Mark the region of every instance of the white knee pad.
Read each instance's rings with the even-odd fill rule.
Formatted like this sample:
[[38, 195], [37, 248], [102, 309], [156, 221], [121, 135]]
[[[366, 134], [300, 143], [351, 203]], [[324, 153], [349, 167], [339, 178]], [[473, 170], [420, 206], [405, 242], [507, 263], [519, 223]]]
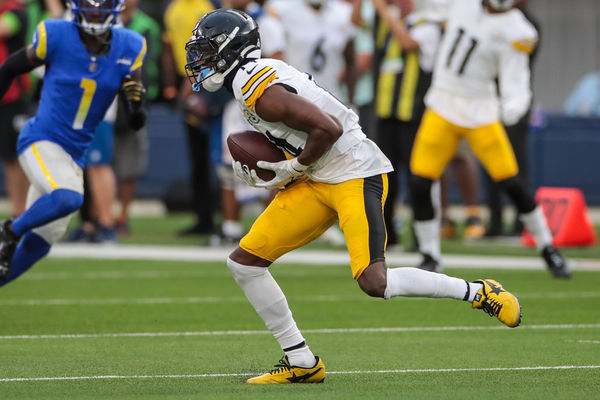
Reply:
[[270, 275], [267, 267], [262, 267], [248, 266], [240, 264], [227, 257], [227, 265], [233, 276], [236, 282], [240, 286], [243, 288], [243, 285], [247, 283], [254, 278], [263, 277], [267, 275]]

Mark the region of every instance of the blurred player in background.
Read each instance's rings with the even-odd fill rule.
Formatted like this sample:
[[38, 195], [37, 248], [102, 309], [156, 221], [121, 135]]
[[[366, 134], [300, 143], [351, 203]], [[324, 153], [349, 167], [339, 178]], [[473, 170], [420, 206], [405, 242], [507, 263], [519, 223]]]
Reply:
[[295, 322], [285, 296], [267, 268], [282, 255], [315, 239], [339, 219], [350, 255], [352, 275], [362, 290], [369, 295], [387, 299], [398, 296], [411, 296], [458, 299], [470, 302], [474, 308], [481, 308], [512, 328], [520, 324], [520, 307], [516, 298], [495, 281], [483, 280], [472, 282], [414, 268], [387, 269], [385, 262], [386, 237], [383, 208], [387, 192], [387, 173], [392, 170], [390, 162], [379, 149], [361, 130], [356, 114], [315, 83], [308, 74], [301, 72], [279, 60], [261, 58], [258, 27], [252, 18], [238, 10], [220, 9], [206, 15], [197, 24], [192, 37], [186, 46], [189, 62], [186, 67], [194, 89], [217, 90], [223, 86], [232, 91], [247, 121], [293, 158], [274, 163], [259, 161], [258, 167], [275, 171], [275, 178], [265, 182], [237, 160], [234, 164], [234, 171], [251, 186], [266, 188], [282, 188], [226, 261], [234, 278], [278, 342], [285, 354], [273, 371], [247, 380], [257, 384], [322, 382], [325, 378], [325, 367], [322, 360], [315, 356], [307, 345]]
[[130, 125], [138, 130], [145, 122], [146, 117], [142, 105], [144, 88], [141, 82], [141, 68], [146, 51], [145, 39], [135, 32], [113, 26], [118, 23], [123, 5], [122, 0], [73, 0], [68, 3], [74, 16], [73, 21], [47, 20], [38, 24], [33, 43], [10, 56], [0, 67], [0, 96], [4, 95], [14, 78], [44, 64], [46, 69], [40, 103], [36, 116], [29, 120], [21, 132], [17, 145], [19, 161], [31, 183], [28, 194], [27, 211], [13, 221], [5, 220], [0, 225], [0, 285], [6, 284], [18, 277], [49, 252], [51, 245], [63, 235], [67, 227], [71, 214], [81, 206], [83, 199], [83, 186], [82, 169], [85, 153], [95, 130], [117, 93], [122, 92], [128, 104]]
[[348, 89], [348, 95], [347, 104], [353, 104], [355, 83], [357, 78], [354, 50], [354, 28], [351, 22], [352, 6], [347, 2], [340, 0], [270, 0], [268, 7], [274, 11], [281, 22], [286, 36], [286, 45], [285, 60], [291, 65], [299, 70], [310, 74], [318, 84], [338, 98], [342, 98], [341, 85], [345, 84]]
[[[530, 119], [534, 102], [532, 94], [532, 99], [526, 113], [515, 123], [507, 125], [505, 127], [509, 140], [513, 148], [519, 169], [518, 176], [523, 185], [527, 190], [531, 190], [531, 180], [529, 164], [529, 153], [528, 149], [530, 125]], [[503, 198], [501, 190], [495, 182], [486, 173], [487, 192], [487, 202], [489, 210], [489, 222], [488, 227], [485, 233], [486, 237], [495, 237], [503, 234]], [[528, 9], [529, 0], [516, 0], [515, 5], [538, 32], [538, 39], [540, 36], [540, 24]], [[519, 217], [518, 213], [515, 213], [514, 220], [510, 229], [509, 234], [515, 236], [521, 236], [523, 229], [523, 224]], [[534, 65], [540, 46], [539, 39], [529, 57], [529, 70], [532, 74]]]
[[180, 236], [212, 234], [214, 227], [213, 219], [215, 202], [215, 196], [211, 174], [210, 140], [211, 136], [211, 119], [220, 112], [214, 99], [208, 97], [206, 92], [194, 93], [185, 80], [186, 55], [183, 43], [187, 41], [194, 26], [198, 19], [215, 8], [210, 0], [170, 0], [164, 15], [164, 24], [165, 28], [162, 59], [162, 76], [164, 84], [163, 97], [175, 106], [182, 106], [186, 131], [188, 155], [190, 162], [190, 171], [189, 186], [191, 190], [192, 209], [195, 215], [195, 221], [193, 225], [178, 232]]
[[[120, 206], [120, 211], [115, 222], [118, 235], [125, 235], [130, 233], [129, 215], [129, 208], [135, 196], [137, 181], [146, 171], [148, 163], [148, 152], [149, 148], [148, 131], [145, 126], [138, 130], [132, 129], [128, 122], [128, 115], [125, 102], [119, 102], [115, 124], [114, 147], [113, 167], [117, 181], [117, 189]], [[142, 74], [142, 81], [146, 89], [146, 101], [151, 102], [157, 99], [160, 93], [160, 75], [159, 69], [162, 46], [160, 26], [154, 19], [139, 9], [140, 0], [125, 0], [125, 8], [122, 14], [122, 22], [125, 27], [139, 33], [145, 38], [147, 45], [147, 53]]]
[[395, 213], [399, 191], [399, 180], [401, 171], [405, 173], [406, 180], [410, 181], [410, 172], [408, 165], [413, 144], [420, 121], [425, 108], [423, 98], [431, 81], [431, 75], [435, 56], [442, 33], [441, 19], [437, 15], [439, 5], [432, 1], [394, 0], [373, 0], [377, 14], [374, 25], [375, 47], [374, 67], [375, 75], [375, 96], [376, 140], [378, 145], [390, 160], [395, 170], [389, 174], [389, 191], [385, 206], [385, 218], [389, 249], [396, 249], [400, 244]]
[[[509, 125], [515, 123], [526, 113], [531, 101], [529, 54], [533, 49], [537, 40], [537, 33], [519, 10], [512, 8], [513, 0], [487, 0], [482, 3], [478, 0], [456, 0], [450, 8], [446, 31], [436, 62], [433, 81], [425, 100], [427, 108], [417, 135], [411, 157], [413, 214], [420, 250], [424, 257], [434, 261], [427, 264], [429, 270], [440, 271], [440, 235], [439, 220], [435, 219], [431, 196], [432, 183], [440, 177], [446, 165], [455, 152], [460, 137], [465, 137], [476, 155], [492, 178], [501, 186], [515, 204], [524, 223], [536, 238], [537, 247], [551, 272], [557, 277], [570, 277], [570, 269], [558, 250], [552, 246], [552, 237], [541, 209], [516, 177], [518, 169], [514, 154], [500, 120]], [[498, 77], [500, 98], [497, 94], [496, 77]]]
[[358, 77], [356, 84], [353, 102], [357, 108], [361, 126], [367, 137], [373, 140], [375, 136], [374, 105], [374, 95], [373, 82], [374, 78], [373, 69], [374, 54], [373, 25], [375, 18], [375, 9], [370, 1], [353, 0], [353, 4], [351, 20], [356, 27], [354, 39], [356, 64], [356, 69]]

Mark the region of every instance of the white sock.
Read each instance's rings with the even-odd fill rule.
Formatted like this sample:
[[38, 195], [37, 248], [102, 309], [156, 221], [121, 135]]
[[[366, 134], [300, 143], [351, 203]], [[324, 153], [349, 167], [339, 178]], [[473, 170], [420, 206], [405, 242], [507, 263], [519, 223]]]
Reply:
[[315, 356], [307, 345], [303, 346], [303, 347], [289, 351], [286, 351], [285, 353], [291, 366], [296, 366], [304, 368], [310, 368], [316, 365], [316, 361]]
[[469, 292], [467, 296], [465, 297], [467, 301], [472, 303], [473, 302], [478, 291], [482, 289], [484, 284], [480, 283], [472, 282], [468, 282], [469, 288]]
[[469, 283], [462, 279], [451, 277], [443, 274], [426, 271], [416, 268], [407, 267], [409, 268], [388, 268], [387, 273], [387, 285], [384, 295], [385, 300], [396, 296], [413, 297], [444, 298], [450, 298], [460, 300], [468, 300], [472, 302], [476, 292], [483, 285]]
[[[282, 349], [293, 347], [305, 341], [294, 320], [285, 296], [267, 268], [263, 267], [247, 266], [238, 263], [228, 258], [227, 264], [236, 282], [241, 288], [252, 305], [280, 345]], [[310, 366], [315, 365], [313, 360]]]
[[439, 262], [440, 258], [440, 223], [438, 219], [434, 218], [435, 219], [424, 221], [415, 221], [414, 223], [415, 233], [418, 239], [420, 252], [429, 255]]
[[534, 210], [526, 214], [521, 214], [521, 218], [524, 224], [535, 238], [537, 248], [540, 252], [545, 246], [552, 244], [552, 235], [549, 229], [544, 215], [540, 207], [538, 205]]

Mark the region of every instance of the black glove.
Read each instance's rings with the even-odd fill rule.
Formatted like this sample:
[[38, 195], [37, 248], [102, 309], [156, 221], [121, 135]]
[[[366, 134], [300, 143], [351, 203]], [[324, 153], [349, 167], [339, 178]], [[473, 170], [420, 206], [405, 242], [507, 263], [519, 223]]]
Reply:
[[129, 125], [132, 129], [136, 131], [140, 129], [145, 125], [146, 119], [146, 115], [145, 111], [141, 108], [135, 112], [131, 112], [130, 111], [128, 121], [129, 119]]

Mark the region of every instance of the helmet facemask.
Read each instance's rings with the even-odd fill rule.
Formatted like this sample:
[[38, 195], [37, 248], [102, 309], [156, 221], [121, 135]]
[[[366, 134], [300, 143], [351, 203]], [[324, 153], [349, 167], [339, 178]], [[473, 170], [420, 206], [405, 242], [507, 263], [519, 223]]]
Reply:
[[[198, 22], [192, 36], [186, 45], [187, 63], [185, 67], [187, 75], [195, 91], [199, 91], [201, 86], [210, 91], [217, 91], [223, 84], [225, 77], [241, 63], [245, 58], [260, 58], [260, 42], [258, 38], [258, 29], [255, 22], [247, 15], [239, 11], [220, 9], [208, 14]], [[238, 23], [237, 27], [227, 24], [227, 26], [213, 25], [205, 21], [208, 16], [210, 20], [211, 13], [213, 18], [223, 14], [227, 18], [232, 18], [234, 23]], [[225, 24], [232, 21], [225, 19], [216, 22]], [[209, 28], [203, 29], [206, 24]]]
[[120, 13], [124, 8], [124, 4], [123, 0], [69, 0], [68, 4], [73, 16], [73, 22], [87, 33], [94, 36], [98, 36], [102, 35], [109, 30], [113, 26], [120, 22]]
[[196, 91], [198, 85], [208, 79], [212, 78], [227, 71], [227, 61], [222, 58], [221, 50], [228, 45], [239, 29], [236, 27], [232, 33], [228, 36], [222, 33], [213, 38], [193, 36], [186, 45], [187, 62], [186, 73]]

